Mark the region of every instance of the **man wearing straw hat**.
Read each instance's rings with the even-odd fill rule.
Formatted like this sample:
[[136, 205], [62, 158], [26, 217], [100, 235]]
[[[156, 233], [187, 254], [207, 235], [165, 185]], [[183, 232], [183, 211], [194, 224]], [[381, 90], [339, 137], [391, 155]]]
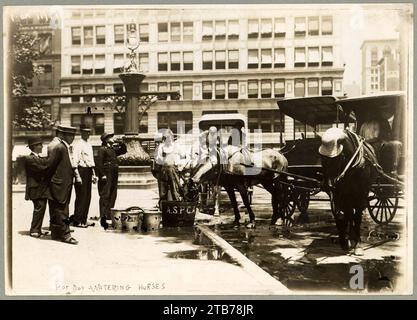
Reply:
[[48, 166], [48, 159], [40, 156], [43, 148], [42, 140], [38, 138], [30, 138], [28, 141], [28, 146], [31, 151], [31, 153], [25, 157], [25, 162], [26, 178], [27, 176], [25, 199], [33, 201], [34, 210], [30, 230], [30, 236], [36, 238], [47, 235], [46, 233], [41, 230], [47, 203], [47, 199], [50, 199], [50, 194], [48, 188], [48, 181], [46, 177]]
[[49, 186], [49, 190], [51, 194], [51, 200], [49, 201], [50, 211], [50, 227], [52, 239], [64, 242], [70, 244], [78, 244], [78, 241], [71, 237], [68, 218], [69, 216], [69, 204], [75, 173], [74, 169], [71, 143], [73, 142], [75, 136], [76, 128], [63, 126], [58, 126], [56, 132], [56, 137], [48, 147], [48, 154], [50, 166], [51, 177]]

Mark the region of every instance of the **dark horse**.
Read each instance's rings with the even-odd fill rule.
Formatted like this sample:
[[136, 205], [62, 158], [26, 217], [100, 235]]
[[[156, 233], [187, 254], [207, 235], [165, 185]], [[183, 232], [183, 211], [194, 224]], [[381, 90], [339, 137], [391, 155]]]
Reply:
[[251, 228], [255, 228], [255, 215], [252, 211], [248, 195], [248, 187], [254, 185], [261, 184], [267, 191], [271, 193], [272, 201], [273, 213], [271, 221], [271, 225], [275, 225], [278, 219], [283, 217], [282, 211], [280, 207], [280, 183], [277, 181], [280, 177], [279, 172], [286, 172], [288, 165], [286, 158], [278, 151], [271, 149], [267, 149], [257, 152], [250, 152], [250, 159], [253, 165], [247, 165], [248, 160], [248, 156], [242, 153], [242, 148], [230, 145], [220, 149], [225, 160], [224, 164], [214, 163], [208, 160], [196, 169], [195, 172], [191, 178], [192, 182], [198, 184], [204, 181], [209, 181], [224, 187], [230, 199], [234, 212], [235, 217], [234, 224], [239, 225], [240, 215], [235, 194], [235, 188], [239, 191], [243, 202], [248, 211], [250, 220], [246, 227]]
[[349, 251], [357, 255], [361, 255], [362, 251], [359, 246], [360, 240], [360, 230], [362, 218], [362, 212], [366, 208], [371, 184], [375, 176], [375, 172], [372, 165], [377, 162], [374, 150], [368, 143], [364, 142], [360, 136], [348, 130], [344, 130], [336, 128], [330, 128], [323, 134], [321, 145], [319, 149], [322, 159], [322, 164], [324, 183], [323, 189], [329, 192], [334, 205], [333, 213], [338, 231], [340, 244], [343, 250]]

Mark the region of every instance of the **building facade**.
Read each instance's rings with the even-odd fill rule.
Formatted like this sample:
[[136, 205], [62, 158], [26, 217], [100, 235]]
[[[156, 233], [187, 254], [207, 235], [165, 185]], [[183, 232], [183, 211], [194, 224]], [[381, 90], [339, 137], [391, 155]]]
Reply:
[[[19, 32], [28, 33], [35, 33], [38, 39], [36, 50], [39, 50], [40, 57], [33, 63], [42, 67], [43, 71], [41, 74], [35, 76], [29, 84], [27, 89], [29, 94], [45, 94], [60, 93], [61, 65], [61, 24], [58, 16], [47, 12], [39, 12], [39, 10], [29, 10], [26, 12], [15, 12], [11, 18], [19, 28]], [[28, 153], [25, 149], [26, 144], [29, 137], [37, 136], [42, 138], [46, 141], [50, 140], [53, 134], [51, 130], [34, 131], [32, 130], [13, 130], [13, 145], [15, 146], [12, 157], [14, 161], [17, 155]], [[41, 99], [45, 110], [50, 113], [53, 121], [60, 119], [60, 103], [59, 99]]]
[[382, 40], [368, 40], [364, 41], [361, 47], [362, 63], [362, 72], [361, 70], [362, 84], [361, 94], [372, 94], [384, 91], [392, 91], [399, 90], [400, 65], [399, 52], [399, 39], [384, 39]]
[[[197, 127], [200, 117], [205, 113], [237, 112], [247, 116], [250, 133], [255, 129], [262, 129], [263, 144], [279, 144], [281, 129], [287, 139], [293, 139], [292, 130], [303, 131], [304, 127], [285, 117], [282, 123], [276, 99], [327, 94], [338, 96], [343, 96], [342, 80], [344, 68], [341, 59], [338, 18], [329, 10], [256, 10], [243, 8], [238, 11], [228, 8], [222, 9], [157, 9], [141, 10], [67, 9], [65, 13], [62, 33], [61, 93], [112, 92], [124, 89], [118, 75], [127, 61], [128, 48], [124, 45], [129, 24], [135, 24], [140, 45], [138, 49], [138, 67], [146, 76], [141, 89], [152, 91], [178, 90], [181, 95], [178, 100], [161, 100], [152, 105], [140, 124], [140, 134], [142, 138], [153, 139], [158, 129], [169, 127], [175, 132], [177, 121], [184, 121], [186, 131]], [[92, 143], [99, 143], [99, 136], [103, 131], [123, 134], [123, 115], [115, 111], [112, 104], [99, 98], [61, 98], [61, 124], [75, 126], [86, 125], [93, 128]]]

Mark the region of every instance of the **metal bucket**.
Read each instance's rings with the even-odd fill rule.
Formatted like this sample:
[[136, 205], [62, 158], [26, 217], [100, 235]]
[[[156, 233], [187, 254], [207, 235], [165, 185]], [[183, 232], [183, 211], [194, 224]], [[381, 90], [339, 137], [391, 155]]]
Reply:
[[122, 230], [122, 213], [124, 210], [112, 208], [111, 211], [111, 215], [112, 225], [113, 229], [118, 230]]
[[145, 212], [143, 215], [143, 217], [142, 230], [147, 231], [154, 231], [159, 229], [161, 222], [161, 216], [159, 212]]
[[140, 230], [142, 226], [142, 222], [143, 216], [144, 211], [141, 208], [137, 207], [131, 207], [121, 212], [122, 229], [127, 231], [130, 232], [136, 232]]

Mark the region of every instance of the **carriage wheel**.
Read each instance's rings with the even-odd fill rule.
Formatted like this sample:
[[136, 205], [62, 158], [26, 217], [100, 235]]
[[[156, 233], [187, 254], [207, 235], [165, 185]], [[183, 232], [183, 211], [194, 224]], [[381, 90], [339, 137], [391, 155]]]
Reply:
[[296, 205], [298, 209], [299, 209], [301, 213], [307, 213], [308, 208], [310, 200], [310, 194], [307, 192], [300, 192], [299, 196], [297, 198]]
[[287, 225], [287, 223], [292, 224], [293, 224], [294, 220], [293, 222], [292, 216], [294, 213], [296, 206], [296, 204], [294, 200], [296, 197], [294, 188], [291, 186], [283, 186], [282, 195], [282, 200], [281, 204], [283, 212], [284, 218], [284, 224]]
[[399, 199], [397, 194], [392, 195], [388, 195], [381, 193], [376, 192], [368, 197], [368, 210], [372, 219], [378, 224], [387, 224], [392, 221], [396, 213], [398, 207]]

